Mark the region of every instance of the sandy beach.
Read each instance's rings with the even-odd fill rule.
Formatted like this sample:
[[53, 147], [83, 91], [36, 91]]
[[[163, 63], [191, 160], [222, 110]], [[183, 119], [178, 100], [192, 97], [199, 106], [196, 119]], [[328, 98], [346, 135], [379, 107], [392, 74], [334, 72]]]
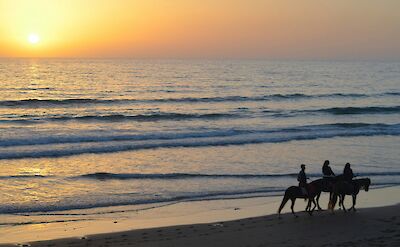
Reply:
[[[358, 203], [359, 207], [357, 212], [344, 212], [340, 210], [336, 210], [334, 215], [327, 211], [316, 212], [312, 216], [300, 211], [298, 219], [292, 216], [287, 205], [280, 220], [274, 212], [282, 197], [238, 199], [180, 203], [164, 207], [155, 208], [139, 215], [131, 212], [131, 218], [123, 220], [122, 217], [115, 221], [107, 220], [68, 222], [69, 226], [61, 227], [57, 223], [37, 224], [33, 226], [21, 226], [17, 228], [8, 229], [8, 239], [2, 238], [11, 244], [1, 246], [15, 246], [15, 244], [31, 246], [400, 246], [400, 204], [396, 203], [399, 199], [399, 186], [390, 188], [376, 189], [369, 192], [361, 192]], [[304, 201], [298, 199], [296, 208], [299, 212], [304, 206]], [[39, 238], [48, 239], [52, 238], [56, 240], [36, 241]], [[321, 204], [325, 205], [326, 197], [322, 197]], [[134, 230], [120, 231], [129, 226]], [[76, 236], [66, 238], [68, 233]], [[96, 231], [103, 234], [88, 234]], [[30, 238], [35, 241], [25, 241]]]
[[356, 213], [347, 213], [339, 212], [334, 215], [324, 212], [311, 218], [303, 214], [298, 218], [294, 218], [289, 215], [280, 220], [275, 215], [209, 224], [201, 224], [149, 229], [91, 236], [83, 239], [67, 239], [32, 243], [31, 246], [400, 246], [400, 236], [399, 232], [400, 226], [400, 205], [395, 206], [363, 209]]

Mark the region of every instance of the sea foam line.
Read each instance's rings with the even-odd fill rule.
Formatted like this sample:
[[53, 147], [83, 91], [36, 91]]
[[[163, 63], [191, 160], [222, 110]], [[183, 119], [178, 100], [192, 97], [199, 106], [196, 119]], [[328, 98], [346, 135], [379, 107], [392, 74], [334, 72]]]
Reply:
[[288, 94], [275, 94], [256, 96], [249, 97], [247, 96], [238, 96], [238, 95], [218, 97], [194, 97], [172, 98], [146, 99], [97, 99], [85, 98], [81, 99], [77, 98], [61, 99], [33, 99], [11, 100], [6, 100], [0, 101], [0, 107], [49, 107], [70, 106], [68, 105], [77, 106], [81, 105], [85, 107], [89, 104], [118, 104], [141, 103], [192, 103], [233, 102], [256, 101], [283, 100], [303, 99], [324, 98], [360, 98], [371, 97], [394, 96], [400, 95], [400, 92], [386, 92], [382, 93], [373, 94], [351, 93], [342, 93], [320, 94], [304, 94], [300, 93]]
[[[71, 177], [59, 177], [52, 175], [20, 175], [0, 176], [0, 180], [9, 179], [45, 179], [49, 178], [56, 179], [83, 179], [106, 180], [145, 180], [162, 180], [195, 179], [259, 179], [282, 178], [296, 177], [298, 173], [287, 173], [255, 174], [213, 174], [191, 173], [119, 173], [98, 172], [94, 173], [90, 173]], [[363, 172], [355, 174], [358, 177], [371, 177], [382, 176], [386, 177], [395, 176], [400, 176], [400, 171], [391, 171], [387, 172]], [[308, 173], [307, 175], [312, 178], [319, 178], [323, 176], [319, 173]]]
[[168, 132], [137, 134], [131, 134], [91, 135], [73, 135], [41, 136], [37, 137], [29, 136], [29, 138], [14, 138], [0, 139], [0, 147], [5, 147], [35, 145], [63, 144], [86, 143], [116, 142], [129, 141], [140, 141], [173, 140], [177, 140], [195, 138], [232, 137], [240, 135], [253, 134], [293, 133], [300, 132], [315, 132], [332, 131], [336, 130], [341, 131], [347, 130], [348, 131], [367, 132], [377, 133], [377, 134], [381, 133], [397, 135], [400, 130], [400, 124], [366, 123], [334, 123], [330, 124], [310, 125], [281, 128], [261, 129], [214, 129], [197, 131], [183, 132]]
[[5, 116], [0, 119], [0, 123], [39, 124], [45, 122], [64, 122], [68, 121], [91, 122], [119, 122], [126, 121], [147, 122], [170, 121], [203, 120], [236, 119], [250, 117], [254, 114], [258, 117], [273, 117], [277, 118], [284, 117], [293, 117], [298, 115], [311, 114], [351, 115], [368, 114], [400, 114], [400, 106], [367, 106], [365, 107], [337, 107], [314, 109], [285, 110], [273, 109], [261, 110], [261, 112], [253, 111], [244, 111], [240, 112], [236, 111], [203, 113], [189, 113], [167, 112], [152, 112], [141, 114], [136, 114], [132, 115], [119, 113], [90, 115], [80, 115], [68, 114], [55, 116], [51, 115], [21, 115]]
[[255, 131], [250, 133], [236, 134], [229, 136], [195, 137], [167, 139], [150, 139], [139, 141], [135, 141], [118, 142], [113, 141], [107, 142], [102, 142], [95, 145], [74, 145], [59, 147], [51, 145], [46, 145], [19, 151], [0, 150], [0, 159], [16, 159], [31, 158], [54, 157], [59, 157], [90, 153], [111, 153], [125, 151], [163, 148], [198, 147], [217, 146], [238, 145], [268, 143], [278, 143], [291, 141], [312, 140], [325, 138], [346, 137], [371, 136], [387, 135], [396, 136], [400, 135], [399, 123], [395, 125], [374, 125], [365, 127], [343, 128], [339, 128], [330, 126], [304, 126], [301, 128], [291, 128], [276, 130]]

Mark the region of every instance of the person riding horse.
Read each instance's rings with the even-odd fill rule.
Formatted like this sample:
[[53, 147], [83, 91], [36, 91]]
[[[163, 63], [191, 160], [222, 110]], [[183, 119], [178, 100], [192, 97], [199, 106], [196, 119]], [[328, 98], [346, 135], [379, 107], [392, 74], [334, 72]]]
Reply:
[[346, 163], [343, 171], [343, 180], [350, 184], [354, 186], [353, 180], [354, 176], [353, 172], [350, 166], [351, 166], [350, 163]]
[[346, 163], [343, 171], [343, 176], [344, 180], [351, 183], [353, 178], [354, 178], [354, 175], [352, 169], [349, 167], [351, 166], [350, 163]]
[[334, 173], [329, 165], [330, 164], [329, 160], [325, 160], [325, 161], [322, 167], [323, 178], [326, 186], [328, 188], [332, 188], [333, 184], [334, 183], [336, 179], [335, 178], [335, 173]]
[[322, 168], [323, 176], [326, 177], [332, 177], [332, 176], [334, 177], [335, 175], [330, 166], [328, 165], [330, 164], [329, 160], [325, 160], [325, 161]]
[[307, 196], [308, 195], [307, 186], [307, 177], [305, 171], [305, 165], [303, 164], [301, 164], [301, 171], [299, 172], [298, 177], [297, 179], [299, 183], [299, 187], [300, 187], [303, 194]]

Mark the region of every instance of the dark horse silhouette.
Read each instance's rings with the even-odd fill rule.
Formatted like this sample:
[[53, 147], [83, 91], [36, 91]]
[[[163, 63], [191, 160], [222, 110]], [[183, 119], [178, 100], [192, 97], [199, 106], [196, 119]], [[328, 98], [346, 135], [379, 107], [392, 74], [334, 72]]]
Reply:
[[353, 211], [356, 211], [355, 207], [356, 201], [357, 196], [360, 190], [363, 189], [368, 192], [371, 181], [369, 178], [364, 178], [362, 179], [356, 179], [352, 180], [352, 183], [345, 181], [340, 181], [336, 182], [333, 186], [332, 197], [331, 195], [330, 200], [328, 208], [333, 212], [335, 206], [337, 201], [337, 197], [339, 197], [339, 206], [340, 204], [345, 212], [346, 210], [344, 205], [344, 201], [345, 195], [351, 195], [352, 197], [352, 206], [349, 210], [353, 209]]
[[325, 178], [323, 178], [321, 182], [321, 190], [316, 196], [316, 202], [318, 210], [322, 210], [321, 206], [320, 208], [319, 199], [320, 197], [322, 192], [329, 192], [329, 198], [333, 197], [332, 196], [333, 186], [336, 182], [345, 180], [343, 174], [333, 177]]
[[[279, 216], [280, 218], [281, 211], [289, 199], [291, 200], [291, 209], [292, 213], [296, 218], [297, 216], [294, 211], [294, 205], [297, 198], [299, 198], [308, 199], [308, 203], [306, 208], [306, 212], [308, 212], [311, 216], [316, 206], [315, 197], [316, 195], [321, 193], [322, 179], [318, 179], [318, 180], [313, 181], [307, 185], [307, 187], [308, 195], [306, 196], [302, 193], [301, 188], [297, 186], [292, 186], [286, 189], [283, 200], [282, 201], [278, 211]], [[311, 203], [313, 203], [315, 207], [311, 208], [311, 207]]]

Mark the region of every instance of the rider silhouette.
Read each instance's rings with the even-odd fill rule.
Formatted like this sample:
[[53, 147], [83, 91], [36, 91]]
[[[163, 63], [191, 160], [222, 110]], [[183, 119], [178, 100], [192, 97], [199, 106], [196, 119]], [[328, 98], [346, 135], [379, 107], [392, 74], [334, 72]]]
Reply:
[[352, 169], [350, 167], [350, 163], [346, 163], [343, 171], [343, 177], [344, 181], [345, 181], [354, 187], [355, 187], [355, 185], [353, 181], [354, 175]]
[[335, 178], [335, 174], [334, 173], [329, 165], [330, 164], [329, 160], [325, 160], [325, 161], [322, 167], [323, 178], [325, 182], [325, 186], [327, 187], [331, 187], [333, 184]]
[[330, 166], [328, 165], [330, 164], [329, 160], [325, 160], [325, 161], [322, 168], [323, 176], [324, 177], [334, 177], [335, 175]]
[[344, 180], [351, 183], [353, 178], [354, 178], [354, 175], [352, 169], [350, 167], [350, 163], [346, 163], [344, 168], [343, 173]]
[[308, 195], [307, 188], [307, 177], [305, 171], [305, 165], [303, 164], [301, 164], [301, 171], [299, 172], [298, 177], [297, 179], [299, 183], [299, 187], [301, 188], [302, 193], [306, 196]]

